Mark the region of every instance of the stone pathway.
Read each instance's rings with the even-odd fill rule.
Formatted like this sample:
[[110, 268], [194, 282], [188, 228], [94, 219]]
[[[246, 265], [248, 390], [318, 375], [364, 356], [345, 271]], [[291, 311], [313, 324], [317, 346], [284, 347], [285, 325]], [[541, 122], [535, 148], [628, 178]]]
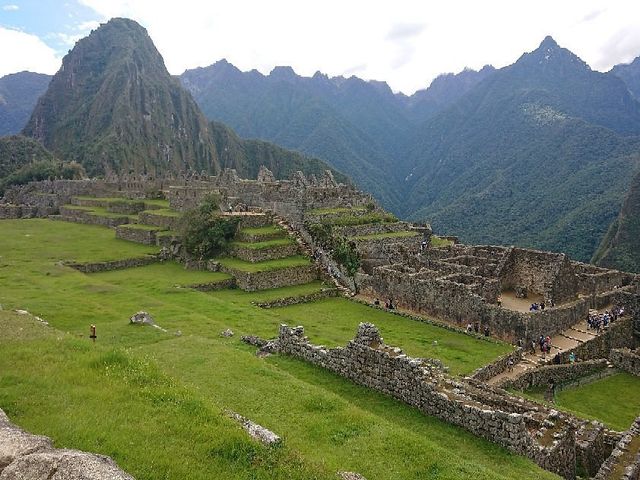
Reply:
[[[574, 349], [580, 345], [593, 339], [600, 335], [593, 330], [587, 330], [587, 325], [586, 318], [573, 326], [551, 337], [551, 349], [544, 359], [542, 354], [538, 349], [534, 354], [527, 352], [523, 357], [521, 361], [515, 364], [511, 372], [507, 371], [493, 377], [486, 382], [490, 385], [497, 385], [508, 379], [516, 378], [528, 370], [551, 363], [556, 353], [560, 353]], [[611, 305], [599, 310], [592, 310], [591, 313], [600, 313], [610, 309]]]

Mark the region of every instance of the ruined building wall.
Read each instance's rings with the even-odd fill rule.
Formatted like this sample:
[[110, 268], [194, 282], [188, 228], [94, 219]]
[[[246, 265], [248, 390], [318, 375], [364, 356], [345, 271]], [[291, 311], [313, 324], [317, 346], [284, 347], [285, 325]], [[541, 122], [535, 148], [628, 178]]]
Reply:
[[518, 453], [529, 457], [544, 468], [560, 474], [566, 478], [575, 478], [575, 445], [574, 432], [570, 424], [565, 424], [558, 420], [556, 433], [547, 445], [541, 445], [532, 436], [530, 429], [542, 428], [542, 422], [536, 425], [532, 418], [524, 414], [526, 407], [521, 401], [510, 401], [497, 394], [484, 393], [469, 386], [467, 392], [463, 384], [447, 379], [442, 372], [439, 365], [404, 355], [401, 350], [384, 345], [375, 326], [361, 323], [356, 337], [343, 348], [328, 349], [310, 344], [305, 336], [302, 326], [292, 329], [283, 324], [279, 329], [278, 350], [282, 353], [294, 356], [332, 371], [357, 383], [391, 396], [417, 408], [426, 414], [435, 416]]

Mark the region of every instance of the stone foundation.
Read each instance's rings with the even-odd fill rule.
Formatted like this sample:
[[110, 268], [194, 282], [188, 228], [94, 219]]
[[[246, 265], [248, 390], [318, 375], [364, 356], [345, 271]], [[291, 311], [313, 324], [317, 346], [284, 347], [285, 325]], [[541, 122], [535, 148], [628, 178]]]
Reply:
[[609, 360], [614, 366], [631, 374], [636, 376], [640, 376], [640, 356], [634, 351], [627, 348], [621, 349], [612, 349], [609, 356]]
[[230, 248], [230, 255], [252, 263], [270, 260], [281, 259], [299, 254], [299, 246], [295, 243], [290, 243], [292, 244], [279, 245], [266, 248], [255, 248], [243, 247], [235, 245]]
[[157, 245], [156, 236], [158, 230], [153, 230], [141, 228], [136, 228], [136, 225], [128, 226], [130, 225], [120, 225], [116, 227], [116, 238], [146, 245]]
[[602, 465], [594, 479], [595, 480], [637, 480], [640, 476], [640, 418], [637, 418], [631, 428], [622, 437], [611, 454]]
[[160, 261], [158, 257], [154, 255], [147, 255], [149, 256], [126, 259], [101, 262], [87, 263], [81, 263], [67, 262], [66, 265], [83, 273], [94, 273], [106, 271], [125, 269], [144, 266], [159, 262]]
[[253, 291], [277, 288], [286, 286], [297, 285], [312, 282], [318, 278], [318, 273], [315, 265], [303, 266], [299, 266], [261, 272], [247, 272], [238, 270], [221, 265], [220, 270], [231, 275], [235, 278], [237, 286], [246, 291]]
[[305, 295], [286, 297], [266, 302], [256, 303], [261, 308], [271, 308], [282, 307], [296, 304], [314, 302], [326, 298], [339, 296], [336, 288], [327, 288], [321, 290], [321, 291]]
[[161, 229], [170, 230], [176, 230], [178, 227], [181, 218], [177, 216], [173, 216], [157, 214], [152, 211], [142, 211], [138, 216], [140, 225], [141, 224], [160, 227]]

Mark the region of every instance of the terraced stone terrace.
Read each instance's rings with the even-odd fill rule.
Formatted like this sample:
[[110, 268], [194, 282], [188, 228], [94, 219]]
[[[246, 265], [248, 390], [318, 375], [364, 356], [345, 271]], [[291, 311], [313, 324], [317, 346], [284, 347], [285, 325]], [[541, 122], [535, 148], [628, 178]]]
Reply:
[[[257, 358], [254, 348], [241, 343], [240, 334], [273, 335], [281, 323], [304, 324], [312, 341], [337, 346], [352, 338], [360, 322], [374, 321], [389, 344], [405, 347], [413, 356], [438, 356], [453, 373], [467, 373], [512, 349], [509, 345], [473, 337], [378, 310], [339, 297], [285, 307], [264, 309], [257, 306], [260, 302], [311, 294], [333, 286], [316, 280], [300, 285], [250, 292], [235, 288], [200, 292], [192, 286], [229, 280], [224, 272], [186, 270], [179, 263], [169, 262], [84, 275], [65, 262], [99, 262], [144, 257], [158, 252], [158, 247], [116, 239], [112, 228], [40, 219], [0, 221], [0, 331], [12, 333], [0, 336], [0, 407], [21, 427], [53, 437], [57, 447], [76, 448], [112, 456], [122, 468], [139, 479], [174, 478], [227, 478], [334, 479], [337, 471], [356, 471], [370, 479], [424, 478], [459, 479], [549, 479], [557, 477], [524, 458], [380, 394], [298, 360], [280, 356]], [[254, 442], [221, 412], [228, 408], [269, 428], [283, 438], [282, 446], [273, 450]], [[266, 271], [311, 265], [307, 257], [297, 256], [256, 264], [229, 258], [220, 261], [239, 269]], [[164, 330], [130, 325], [129, 316], [140, 310], [147, 310]], [[270, 226], [243, 230], [246, 235], [272, 234], [277, 230]], [[17, 315], [13, 310], [25, 310], [49, 322], [46, 327], [28, 314]], [[97, 341], [93, 344], [88, 337], [90, 323], [97, 325]], [[235, 332], [232, 338], [219, 336], [227, 327]]]

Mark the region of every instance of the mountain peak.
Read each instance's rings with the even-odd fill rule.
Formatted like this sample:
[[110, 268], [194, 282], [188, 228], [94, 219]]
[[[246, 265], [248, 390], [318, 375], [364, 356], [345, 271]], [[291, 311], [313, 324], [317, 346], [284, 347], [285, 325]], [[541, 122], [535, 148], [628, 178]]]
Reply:
[[269, 76], [274, 79], [279, 80], [290, 81], [294, 80], [298, 78], [298, 76], [295, 72], [291, 66], [275, 66], [270, 73]]
[[539, 47], [539, 49], [550, 49], [559, 48], [559, 46], [557, 42], [549, 35], [544, 38]]

